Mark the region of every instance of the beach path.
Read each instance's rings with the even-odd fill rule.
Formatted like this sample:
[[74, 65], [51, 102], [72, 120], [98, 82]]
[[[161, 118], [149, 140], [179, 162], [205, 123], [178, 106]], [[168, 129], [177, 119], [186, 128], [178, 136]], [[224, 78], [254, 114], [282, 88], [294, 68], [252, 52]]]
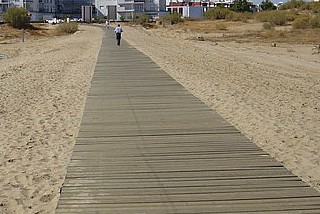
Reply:
[[61, 194], [56, 213], [90, 213], [135, 214], [179, 213], [183, 214], [212, 213], [320, 213], [320, 194], [298, 178], [245, 137], [225, 120], [195, 97], [156, 65], [153, 61], [123, 40], [121, 46], [117, 46], [112, 29], [104, 36], [87, 101], [80, 129]]

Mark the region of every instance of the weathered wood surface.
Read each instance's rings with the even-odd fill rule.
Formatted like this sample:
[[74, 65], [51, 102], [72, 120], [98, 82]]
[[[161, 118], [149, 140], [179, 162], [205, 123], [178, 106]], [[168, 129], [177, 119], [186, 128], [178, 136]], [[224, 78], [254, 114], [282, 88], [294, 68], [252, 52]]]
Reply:
[[124, 41], [120, 47], [116, 46], [113, 35], [109, 32], [104, 39], [89, 92], [80, 130], [64, 184], [56, 213], [99, 213], [122, 214], [160, 214], [235, 213], [320, 213], [320, 194], [307, 185], [247, 139], [236, 129], [192, 95], [163, 71], [150, 59]]

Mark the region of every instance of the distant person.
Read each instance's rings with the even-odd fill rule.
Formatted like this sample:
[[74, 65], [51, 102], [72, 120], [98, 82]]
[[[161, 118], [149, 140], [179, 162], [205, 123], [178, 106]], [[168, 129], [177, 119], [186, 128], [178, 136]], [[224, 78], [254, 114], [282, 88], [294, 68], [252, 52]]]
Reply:
[[108, 20], [106, 20], [105, 25], [106, 25], [106, 29], [109, 29], [109, 25], [110, 25]]
[[119, 23], [118, 25], [115, 29], [116, 38], [117, 42], [117, 45], [120, 46], [121, 34], [123, 31], [122, 27], [121, 27]]

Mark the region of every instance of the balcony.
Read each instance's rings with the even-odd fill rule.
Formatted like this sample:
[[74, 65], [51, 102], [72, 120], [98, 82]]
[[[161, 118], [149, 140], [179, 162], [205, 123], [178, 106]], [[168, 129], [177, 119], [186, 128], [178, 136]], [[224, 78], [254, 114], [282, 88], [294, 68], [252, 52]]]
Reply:
[[117, 3], [120, 5], [130, 4], [137, 3], [143, 3], [146, 1], [144, 0], [117, 0]]
[[122, 5], [128, 4], [132, 4], [135, 2], [132, 0], [117, 0], [117, 4]]
[[134, 11], [131, 7], [130, 9], [125, 7], [117, 7], [117, 12], [121, 12], [119, 13], [124, 12], [133, 12]]

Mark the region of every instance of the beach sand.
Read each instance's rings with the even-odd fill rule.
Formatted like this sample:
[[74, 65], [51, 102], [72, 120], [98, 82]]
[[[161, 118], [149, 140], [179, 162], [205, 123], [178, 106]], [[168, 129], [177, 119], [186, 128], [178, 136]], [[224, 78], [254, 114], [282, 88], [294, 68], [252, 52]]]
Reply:
[[[192, 93], [221, 115], [255, 143], [290, 170], [320, 192], [320, 128], [320, 54], [312, 54], [311, 45], [278, 44], [275, 48], [269, 44], [225, 42], [218, 43], [192, 40], [188, 39], [193, 33], [181, 35], [172, 33], [164, 29], [149, 30], [124, 26], [123, 38], [138, 49], [150, 57], [162, 68]], [[104, 31], [99, 28], [81, 25], [80, 31], [73, 35], [9, 44], [0, 44], [0, 54], [7, 54], [9, 58], [0, 61], [0, 183], [0, 213], [54, 213], [59, 197], [59, 190], [63, 183], [68, 163], [70, 159], [79, 128], [87, 94]]]
[[0, 140], [1, 144], [0, 151], [0, 213], [10, 214], [15, 213], [23, 214], [44, 213], [53, 213], [58, 202], [59, 192], [64, 180], [67, 165], [70, 159], [79, 128], [87, 94], [101, 43], [103, 32], [100, 28], [83, 26], [75, 35], [56, 37], [34, 41], [27, 40], [23, 43], [17, 42], [10, 44], [0, 44], [0, 53], [8, 55], [8, 59], [0, 60]]

